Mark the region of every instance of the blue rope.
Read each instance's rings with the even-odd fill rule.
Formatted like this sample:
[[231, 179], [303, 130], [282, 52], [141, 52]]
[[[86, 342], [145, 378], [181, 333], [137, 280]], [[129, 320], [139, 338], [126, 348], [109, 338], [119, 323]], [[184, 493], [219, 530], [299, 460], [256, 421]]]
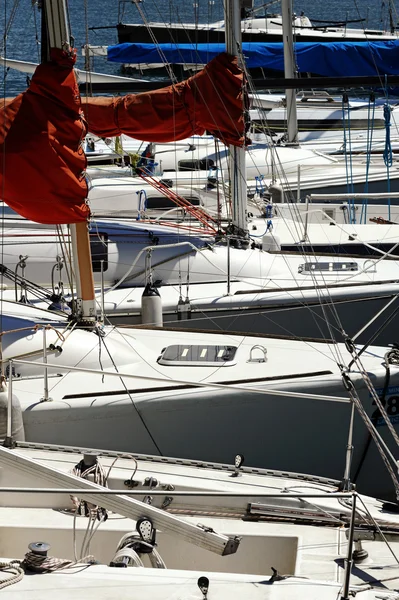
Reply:
[[269, 204], [266, 205], [265, 210], [265, 218], [270, 219], [272, 218], [273, 214], [273, 205], [269, 203]]
[[[344, 144], [344, 150], [346, 170], [347, 189], [347, 193], [353, 193], [354, 189], [353, 182], [353, 171], [351, 147], [351, 142], [350, 111], [348, 99], [348, 95], [344, 93], [342, 101]], [[356, 218], [354, 201], [353, 199], [348, 201], [348, 205], [349, 223], [356, 223]], [[344, 109], [347, 108], [347, 118], [345, 119], [346, 110]], [[349, 152], [348, 149], [348, 144], [349, 146]]]
[[273, 223], [271, 219], [266, 222], [266, 228], [263, 234], [257, 235], [250, 232], [250, 237], [253, 238], [263, 238], [266, 233], [273, 230]]
[[[383, 154], [384, 162], [386, 166], [387, 170], [387, 191], [390, 192], [390, 168], [393, 163], [393, 158], [391, 142], [390, 136], [391, 116], [391, 107], [387, 101], [384, 105], [384, 111], [385, 133], [385, 146]], [[391, 220], [391, 203], [389, 198], [388, 201], [388, 219]]]
[[390, 136], [391, 106], [386, 102], [384, 105], [384, 118], [386, 134], [385, 141], [385, 147], [383, 155], [385, 164], [388, 168], [392, 166], [393, 162], [393, 158], [392, 151]]
[[266, 186], [263, 180], [264, 180], [264, 176], [262, 175], [258, 175], [260, 176], [255, 176], [256, 187], [255, 189], [256, 193], [261, 194], [266, 188]]
[[254, 233], [250, 232], [250, 238], [263, 238], [269, 230], [270, 232], [272, 228], [271, 229], [268, 223], [264, 232], [265, 233], [263, 233], [259, 235], [253, 234]]
[[[374, 128], [375, 112], [375, 95], [370, 93], [368, 108], [368, 122], [367, 131], [366, 154], [366, 178], [364, 192], [368, 194], [369, 184], [369, 170], [371, 158], [372, 145]], [[366, 224], [367, 220], [367, 211], [368, 203], [367, 199], [363, 200], [361, 214], [360, 218], [360, 222]], [[369, 117], [371, 112], [371, 118]]]

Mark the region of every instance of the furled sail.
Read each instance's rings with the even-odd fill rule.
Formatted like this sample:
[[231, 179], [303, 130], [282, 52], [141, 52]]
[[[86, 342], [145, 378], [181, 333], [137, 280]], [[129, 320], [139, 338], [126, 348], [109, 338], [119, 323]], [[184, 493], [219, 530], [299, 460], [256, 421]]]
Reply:
[[85, 221], [89, 216], [89, 208], [86, 201], [88, 189], [84, 175], [86, 160], [81, 144], [86, 128], [81, 109], [80, 98], [73, 68], [76, 58], [60, 50], [51, 49], [51, 62], [40, 64], [34, 73], [29, 89], [0, 107], [0, 197], [13, 209], [25, 218], [41, 223], [50, 224], [75, 223]]
[[88, 219], [90, 212], [86, 201], [88, 190], [85, 177], [86, 159], [81, 143], [86, 131], [85, 116], [91, 132], [100, 136], [116, 136], [124, 133], [132, 137], [148, 141], [173, 141], [209, 131], [227, 144], [243, 145], [245, 141], [245, 125], [243, 111], [243, 75], [236, 58], [225, 53], [218, 56], [196, 75], [184, 82], [153, 92], [114, 98], [86, 98], [81, 101], [73, 68], [75, 57], [56, 49], [51, 50], [51, 61], [38, 66], [27, 91], [0, 106], [0, 197], [13, 209], [25, 218], [44, 224], [78, 223]]
[[206, 130], [226, 144], [241, 146], [245, 144], [245, 124], [243, 112], [243, 73], [237, 63], [237, 58], [226, 53], [222, 53], [205, 66], [203, 70], [185, 81], [156, 91], [114, 98], [106, 97], [82, 98], [82, 106], [91, 132], [101, 137], [111, 137], [123, 134], [145, 141], [166, 142], [183, 139], [195, 134], [202, 135]]

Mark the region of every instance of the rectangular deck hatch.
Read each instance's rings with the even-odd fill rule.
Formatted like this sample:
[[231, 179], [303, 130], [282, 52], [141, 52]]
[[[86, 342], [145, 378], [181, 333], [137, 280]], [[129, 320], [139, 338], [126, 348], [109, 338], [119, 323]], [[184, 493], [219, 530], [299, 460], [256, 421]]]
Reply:
[[309, 262], [299, 265], [298, 270], [299, 273], [322, 272], [326, 273], [330, 272], [339, 273], [344, 273], [356, 271], [358, 270], [358, 263], [349, 261], [343, 262], [332, 262]]
[[198, 345], [180, 344], [166, 347], [162, 352], [158, 359], [158, 363], [163, 365], [194, 366], [215, 366], [232, 365], [238, 347], [219, 345]]

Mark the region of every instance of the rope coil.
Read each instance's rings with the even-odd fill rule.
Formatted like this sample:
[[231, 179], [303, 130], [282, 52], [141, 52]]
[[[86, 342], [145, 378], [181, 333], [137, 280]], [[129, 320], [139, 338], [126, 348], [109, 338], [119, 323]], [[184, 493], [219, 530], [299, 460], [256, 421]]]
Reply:
[[148, 543], [141, 539], [139, 535], [135, 533], [126, 533], [121, 539], [118, 544], [115, 555], [111, 562], [113, 563], [124, 562], [123, 559], [127, 559], [132, 565], [145, 567], [143, 561], [142, 563], [140, 548], [144, 547], [148, 548], [148, 552], [143, 552], [148, 556], [152, 568], [165, 569], [167, 568], [165, 563], [153, 544]]
[[0, 580], [0, 589], [3, 589], [20, 581], [21, 581], [24, 575], [24, 571], [19, 560], [13, 560], [9, 562], [0, 562], [0, 572], [5, 574], [9, 574], [10, 576]]
[[44, 554], [39, 554], [31, 551], [26, 553], [22, 565], [28, 570], [42, 573], [55, 571], [69, 567], [72, 563], [72, 561], [65, 559], [61, 559], [54, 557], [50, 557]]
[[94, 557], [90, 555], [83, 557], [78, 561], [72, 561], [70, 560], [47, 556], [47, 554], [40, 554], [36, 552], [30, 551], [25, 554], [25, 557], [21, 564], [21, 570], [23, 573], [23, 569], [39, 573], [47, 573], [70, 568], [78, 565], [79, 564], [93, 564], [96, 562]]

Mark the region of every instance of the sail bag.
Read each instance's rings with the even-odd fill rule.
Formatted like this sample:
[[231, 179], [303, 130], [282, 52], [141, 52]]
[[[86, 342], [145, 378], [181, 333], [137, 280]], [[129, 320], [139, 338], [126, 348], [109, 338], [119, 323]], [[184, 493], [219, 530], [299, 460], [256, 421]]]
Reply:
[[216, 57], [199, 72], [185, 81], [149, 93], [131, 94], [120, 97], [104, 97], [82, 98], [82, 105], [90, 132], [101, 137], [112, 137], [124, 134], [140, 140], [151, 142], [167, 142], [179, 140], [195, 135], [203, 135], [206, 131], [228, 145], [244, 146], [245, 132], [243, 87], [243, 73], [237, 62], [237, 58], [224, 52]]
[[88, 219], [90, 212], [86, 200], [88, 189], [85, 177], [86, 159], [81, 143], [86, 131], [86, 125], [82, 114], [78, 87], [73, 68], [76, 57], [57, 49], [51, 49], [51, 61], [37, 66], [28, 90], [0, 106], [0, 198], [19, 214], [30, 220], [46, 224], [78, 223]]

